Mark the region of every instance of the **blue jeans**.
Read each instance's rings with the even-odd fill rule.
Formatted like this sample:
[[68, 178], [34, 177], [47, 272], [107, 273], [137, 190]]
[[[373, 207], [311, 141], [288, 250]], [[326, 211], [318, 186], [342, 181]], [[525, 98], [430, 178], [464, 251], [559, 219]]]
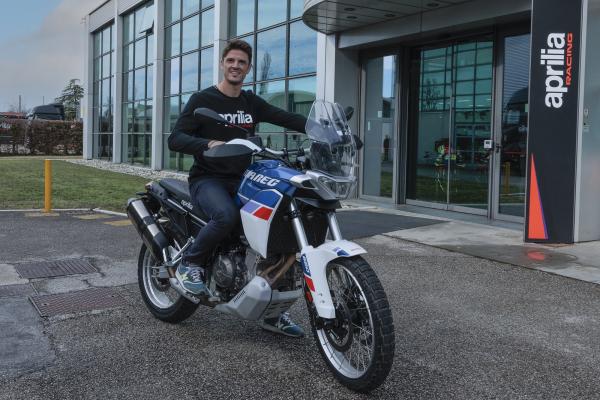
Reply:
[[208, 262], [207, 258], [215, 247], [235, 229], [240, 226], [240, 210], [233, 200], [239, 186], [240, 178], [220, 178], [206, 177], [194, 181], [190, 186], [190, 193], [193, 206], [202, 210], [209, 219], [207, 225], [200, 230], [193, 243], [186, 251], [183, 256], [185, 261], [203, 265]]

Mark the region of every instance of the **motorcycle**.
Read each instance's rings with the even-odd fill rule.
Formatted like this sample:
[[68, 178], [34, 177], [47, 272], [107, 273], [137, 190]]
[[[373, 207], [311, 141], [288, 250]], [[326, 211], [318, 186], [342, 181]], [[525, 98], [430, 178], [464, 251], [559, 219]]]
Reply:
[[[366, 393], [380, 386], [389, 374], [394, 358], [395, 337], [391, 311], [384, 289], [372, 268], [362, 256], [366, 252], [360, 245], [343, 239], [335, 212], [341, 207], [340, 200], [348, 197], [356, 182], [354, 175], [358, 138], [350, 133], [345, 112], [339, 104], [315, 100], [305, 126], [310, 148], [278, 151], [261, 146], [259, 138], [236, 139], [204, 151], [204, 157], [228, 167], [237, 163], [245, 169], [235, 200], [240, 208], [242, 231], [234, 232], [212, 252], [206, 277], [211, 296], [194, 296], [181, 287], [174, 274], [182, 255], [208, 220], [202, 211], [192, 205], [186, 181], [167, 179], [148, 183], [144, 191], [128, 201], [127, 213], [143, 242], [138, 257], [139, 286], [143, 300], [152, 314], [160, 320], [175, 323], [185, 320], [201, 305], [248, 320], [276, 317], [288, 309], [301, 297], [305, 298], [313, 335], [319, 350], [328, 367], [342, 384], [353, 390]], [[208, 118], [223, 125], [244, 129], [227, 121], [212, 110], [200, 108], [194, 111], [197, 118]]]

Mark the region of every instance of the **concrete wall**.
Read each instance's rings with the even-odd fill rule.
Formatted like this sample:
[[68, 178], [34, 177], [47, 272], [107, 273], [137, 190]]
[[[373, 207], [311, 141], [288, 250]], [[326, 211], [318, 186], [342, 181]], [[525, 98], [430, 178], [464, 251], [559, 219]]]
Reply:
[[600, 240], [600, 208], [599, 204], [600, 194], [600, 73], [600, 54], [597, 41], [600, 36], [600, 0], [589, 0], [587, 19], [587, 27], [584, 38], [585, 42], [585, 57], [583, 78], [583, 100], [578, 148], [579, 157], [578, 162], [577, 200], [575, 241], [581, 241]]

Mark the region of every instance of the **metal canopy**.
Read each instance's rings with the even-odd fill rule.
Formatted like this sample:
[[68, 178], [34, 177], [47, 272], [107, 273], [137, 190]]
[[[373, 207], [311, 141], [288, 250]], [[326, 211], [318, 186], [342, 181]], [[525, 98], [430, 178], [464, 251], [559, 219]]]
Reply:
[[448, 7], [467, 2], [473, 0], [371, 0], [367, 1], [361, 0], [307, 0], [304, 6], [303, 21], [311, 28], [322, 33], [329, 34], [383, 22], [416, 14]]

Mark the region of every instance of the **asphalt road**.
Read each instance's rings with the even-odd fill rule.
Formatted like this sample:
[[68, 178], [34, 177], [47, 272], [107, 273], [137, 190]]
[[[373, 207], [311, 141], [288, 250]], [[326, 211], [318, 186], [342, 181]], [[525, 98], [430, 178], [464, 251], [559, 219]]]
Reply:
[[[23, 295], [0, 297], [0, 399], [58, 399], [75, 398], [130, 399], [265, 399], [269, 398], [330, 399], [449, 399], [519, 398], [536, 399], [598, 399], [600, 391], [600, 311], [600, 292], [595, 285], [408, 242], [381, 235], [358, 240], [369, 252], [366, 257], [382, 280], [392, 307], [396, 331], [396, 354], [393, 369], [385, 384], [369, 396], [353, 393], [336, 382], [322, 361], [312, 338], [293, 339], [264, 332], [254, 323], [239, 320], [203, 308], [182, 324], [170, 325], [154, 319], [142, 303], [135, 280], [134, 260], [139, 242], [131, 226], [107, 226], [108, 220], [81, 220], [70, 214], [57, 217], [26, 218], [19, 214], [0, 214], [0, 249], [5, 270], [17, 262], [85, 256], [100, 269], [101, 273], [34, 281], [33, 286], [38, 293], [54, 293], [100, 286], [117, 286], [123, 300], [122, 308], [41, 320]], [[308, 329], [307, 315], [301, 302], [291, 309], [295, 319]], [[15, 350], [20, 340], [31, 353]], [[14, 332], [2, 339], [2, 330]]]

